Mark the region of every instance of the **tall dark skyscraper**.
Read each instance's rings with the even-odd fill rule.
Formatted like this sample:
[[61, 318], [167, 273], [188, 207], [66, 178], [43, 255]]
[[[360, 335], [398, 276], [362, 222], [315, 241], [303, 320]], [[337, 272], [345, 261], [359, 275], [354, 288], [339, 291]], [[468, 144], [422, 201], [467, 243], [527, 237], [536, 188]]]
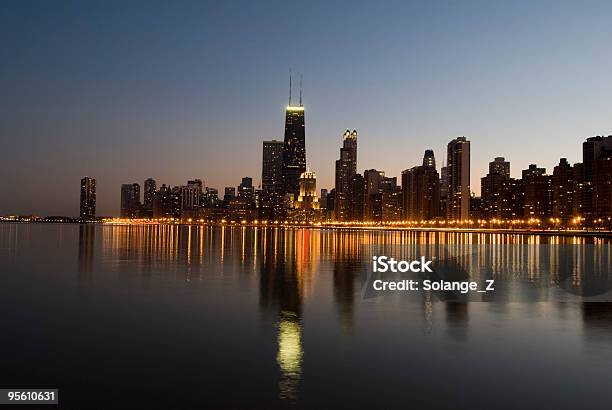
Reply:
[[470, 142], [464, 137], [458, 137], [448, 143], [447, 151], [448, 185], [447, 219], [452, 220], [467, 220], [469, 216], [470, 182]]
[[139, 216], [140, 204], [140, 185], [136, 183], [131, 184], [123, 184], [121, 187], [121, 218], [133, 218]]
[[426, 150], [423, 158], [423, 162], [421, 166], [417, 166], [402, 172], [403, 212], [403, 219], [415, 221], [428, 220], [440, 216], [440, 178], [435, 167], [435, 159], [433, 150]]
[[349, 194], [352, 179], [357, 171], [357, 130], [351, 131], [347, 129], [343, 135], [343, 146], [340, 150], [340, 158], [336, 161], [335, 182], [335, 188], [337, 197], [335, 203], [335, 218], [340, 221], [350, 219], [349, 211], [351, 200]]
[[301, 86], [300, 89], [300, 102], [298, 106], [291, 105], [291, 81], [290, 83], [289, 104], [286, 109], [283, 156], [283, 178], [284, 194], [293, 194], [294, 201], [298, 199], [299, 193], [299, 180], [302, 173], [306, 171], [305, 123], [305, 112], [301, 96]]
[[283, 195], [284, 188], [283, 185], [283, 157], [284, 143], [281, 141], [272, 140], [263, 142], [262, 175], [262, 197], [260, 213], [262, 218], [269, 219], [274, 218], [282, 213]]
[[149, 178], [144, 181], [144, 195], [143, 204], [146, 209], [152, 209], [156, 191], [156, 182], [153, 178]]
[[96, 209], [96, 179], [89, 177], [85, 177], [81, 179], [80, 194], [80, 219], [85, 220], [91, 220], [95, 219]]

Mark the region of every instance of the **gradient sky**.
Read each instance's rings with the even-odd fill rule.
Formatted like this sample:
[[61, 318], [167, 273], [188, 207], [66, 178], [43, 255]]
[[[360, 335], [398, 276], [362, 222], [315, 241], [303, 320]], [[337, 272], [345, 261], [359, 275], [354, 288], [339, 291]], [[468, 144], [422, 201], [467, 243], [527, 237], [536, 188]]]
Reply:
[[236, 186], [244, 175], [260, 181], [262, 140], [282, 139], [288, 92], [288, 70], [303, 74], [308, 166], [318, 174], [318, 186], [331, 188], [343, 130], [356, 128], [359, 132], [358, 171], [375, 167], [399, 178], [401, 170], [419, 164], [425, 148], [433, 148], [440, 168], [449, 139], [465, 134], [472, 142], [472, 190], [479, 193], [479, 180], [494, 156], [509, 158], [513, 177], [532, 162], [551, 170], [562, 156], [575, 163], [581, 159], [581, 142], [588, 136], [612, 133], [612, 2], [406, 2], [274, 2], [268, 1], [118, 2], [4, 1], [0, 16], [0, 214], [78, 215], [79, 178], [88, 174], [98, 180], [98, 215], [118, 215], [121, 183], [142, 182], [148, 177], [174, 186], [199, 177], [212, 187]]

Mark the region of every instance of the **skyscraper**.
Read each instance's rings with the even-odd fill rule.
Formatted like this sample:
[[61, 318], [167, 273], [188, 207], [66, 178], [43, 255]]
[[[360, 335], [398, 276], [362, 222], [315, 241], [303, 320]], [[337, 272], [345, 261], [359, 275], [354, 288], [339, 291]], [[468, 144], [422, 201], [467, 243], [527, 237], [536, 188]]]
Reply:
[[80, 194], [80, 219], [86, 221], [95, 219], [96, 209], [96, 180], [93, 178], [87, 176], [81, 179]]
[[120, 205], [122, 218], [134, 218], [139, 216], [140, 206], [140, 185], [136, 183], [131, 184], [122, 184], [121, 189], [121, 201]]
[[306, 171], [305, 123], [304, 106], [303, 107], [300, 88], [300, 102], [298, 106], [291, 105], [291, 78], [290, 81], [289, 104], [286, 108], [285, 129], [284, 135], [283, 160], [282, 166], [284, 194], [292, 194], [295, 201], [299, 194], [299, 180], [302, 173]]
[[262, 175], [262, 203], [261, 210], [263, 218], [273, 218], [281, 212], [282, 199], [283, 193], [283, 154], [284, 142], [273, 140], [263, 142]]
[[522, 171], [522, 178], [524, 186], [524, 216], [527, 220], [533, 218], [542, 220], [552, 214], [552, 193], [551, 184], [552, 180], [550, 176], [546, 174], [546, 168], [539, 168], [534, 164], [530, 164], [528, 169]]
[[403, 218], [407, 220], [411, 220], [415, 221], [426, 220], [440, 216], [440, 178], [435, 167], [435, 159], [433, 150], [426, 150], [423, 158], [423, 162], [421, 166], [417, 166], [402, 172], [403, 212]]
[[486, 176], [481, 178], [482, 218], [500, 218], [500, 195], [503, 182], [509, 178], [510, 178], [510, 163], [502, 157], [496, 157], [493, 161], [489, 163], [489, 172]]
[[304, 210], [314, 210], [319, 209], [319, 204], [316, 191], [316, 173], [308, 171], [301, 174], [299, 182], [300, 192], [298, 199], [295, 204], [296, 208]]
[[149, 178], [144, 181], [144, 195], [143, 204], [146, 209], [152, 209], [155, 196], [156, 188], [156, 182], [153, 178]]
[[335, 203], [336, 220], [344, 220], [349, 219], [350, 200], [349, 195], [351, 181], [357, 170], [357, 130], [351, 131], [347, 129], [343, 135], [343, 146], [340, 150], [340, 158], [336, 161], [335, 184], [336, 193], [337, 197]]
[[566, 158], [561, 158], [558, 166], [555, 166], [552, 177], [552, 216], [555, 218], [559, 218], [562, 222], [567, 223], [572, 218], [574, 209], [575, 185], [573, 168], [568, 162]]
[[470, 182], [470, 142], [464, 137], [458, 137], [448, 143], [447, 151], [448, 185], [447, 219], [452, 220], [467, 220], [469, 216]]

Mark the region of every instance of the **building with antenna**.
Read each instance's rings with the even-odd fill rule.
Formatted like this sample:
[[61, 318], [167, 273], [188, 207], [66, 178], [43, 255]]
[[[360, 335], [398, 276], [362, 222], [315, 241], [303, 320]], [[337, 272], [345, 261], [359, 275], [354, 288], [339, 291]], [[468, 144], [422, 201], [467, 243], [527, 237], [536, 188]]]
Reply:
[[292, 80], [290, 74], [289, 97], [289, 104], [286, 108], [285, 127], [283, 146], [282, 171], [283, 183], [283, 192], [286, 198], [290, 196], [290, 200], [297, 200], [299, 193], [299, 182], [301, 174], [306, 171], [305, 123], [304, 108], [302, 101], [302, 82], [300, 79], [300, 90], [299, 105], [292, 105], [291, 93], [292, 91]]

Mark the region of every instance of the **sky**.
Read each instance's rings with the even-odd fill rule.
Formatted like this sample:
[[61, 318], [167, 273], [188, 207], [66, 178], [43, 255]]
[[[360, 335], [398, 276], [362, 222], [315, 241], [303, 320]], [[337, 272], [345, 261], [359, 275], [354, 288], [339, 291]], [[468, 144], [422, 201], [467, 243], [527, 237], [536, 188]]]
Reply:
[[119, 215], [120, 185], [155, 178], [159, 184], [179, 185], [200, 177], [208, 187], [236, 186], [245, 175], [261, 180], [262, 140], [283, 139], [289, 70], [303, 75], [308, 167], [318, 175], [318, 188], [333, 188], [334, 167], [345, 128], [358, 129], [358, 171], [375, 168], [399, 179], [402, 170], [420, 164], [425, 149], [434, 149], [438, 167], [442, 166], [449, 140], [464, 135], [471, 141], [471, 189], [478, 194], [490, 160], [501, 155], [511, 162], [511, 174], [516, 177], [532, 162], [551, 170], [563, 156], [573, 163], [581, 160], [581, 142], [589, 136], [612, 134], [612, 2], [371, 1], [367, 2], [183, 1], [103, 1], [95, 2], [3, 1], [0, 22], [0, 214], [78, 215], [80, 178], [86, 175], [97, 178], [97, 215]]

